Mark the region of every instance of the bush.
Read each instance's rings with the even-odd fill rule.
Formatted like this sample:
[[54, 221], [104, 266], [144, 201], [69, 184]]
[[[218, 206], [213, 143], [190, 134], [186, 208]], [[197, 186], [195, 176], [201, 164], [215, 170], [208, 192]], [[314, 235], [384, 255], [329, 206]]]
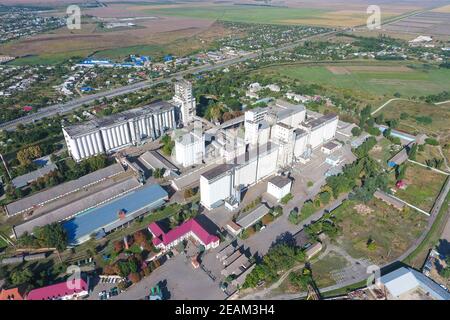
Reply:
[[293, 199], [293, 195], [290, 193], [288, 194], [281, 199], [280, 202], [285, 205], [291, 200]]
[[361, 129], [357, 127], [353, 127], [351, 131], [352, 135], [355, 136], [355, 137], [360, 135], [362, 131]]
[[431, 145], [435, 146], [439, 145], [439, 141], [435, 140], [437, 139], [431, 138], [426, 138], [425, 141], [425, 143]]

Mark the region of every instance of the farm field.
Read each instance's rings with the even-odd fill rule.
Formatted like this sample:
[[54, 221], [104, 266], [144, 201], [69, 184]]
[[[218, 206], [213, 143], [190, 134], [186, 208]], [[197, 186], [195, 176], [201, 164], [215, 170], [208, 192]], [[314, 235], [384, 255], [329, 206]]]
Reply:
[[[372, 64], [362, 63], [359, 67], [353, 63], [346, 66], [342, 64], [337, 65], [319, 66], [284, 65], [265, 69], [264, 72], [269, 74], [287, 77], [304, 81], [308, 83], [314, 83], [339, 89], [349, 89], [357, 95], [362, 92], [366, 95], [368, 99], [383, 96], [391, 96], [397, 92], [404, 96], [418, 96], [438, 93], [448, 89], [448, 80], [450, 77], [450, 69], [437, 69], [427, 70], [413, 69], [400, 65], [398, 61], [393, 63], [376, 63]], [[330, 67], [334, 67], [330, 72]]]
[[[377, 199], [373, 199], [365, 205], [370, 209], [365, 212], [358, 212], [355, 206], [357, 203], [353, 201], [348, 201], [340, 207], [333, 211], [341, 228], [341, 234], [336, 240], [339, 246], [345, 249], [348, 254], [356, 259], [365, 258], [376, 264], [382, 265], [398, 257], [411, 246], [414, 240], [418, 238], [425, 228], [427, 224], [427, 217], [424, 215], [413, 210], [406, 209], [403, 213]], [[371, 240], [375, 244], [369, 247], [368, 243]]]
[[212, 21], [197, 19], [191, 19], [172, 17], [166, 17], [158, 19], [150, 19], [136, 20], [137, 28], [104, 31], [97, 26], [99, 22], [93, 19], [87, 19], [83, 21], [81, 30], [70, 30], [62, 28], [46, 33], [8, 43], [0, 46], [0, 53], [22, 57], [13, 62], [16, 64], [37, 63], [50, 64], [63, 61], [73, 57], [85, 57], [92, 54], [106, 52], [108, 58], [122, 58], [131, 53], [142, 54], [149, 54], [153, 56], [161, 56], [168, 53], [176, 55], [183, 55], [207, 47], [212, 41], [230, 33], [227, 29], [221, 25]]
[[[240, 22], [282, 24], [294, 24], [311, 25], [333, 27], [350, 27], [365, 24], [367, 19], [366, 6], [359, 4], [350, 4], [346, 3], [345, 9], [337, 4], [332, 4], [321, 1], [304, 1], [300, 3], [292, 1], [288, 1], [284, 6], [273, 6], [243, 5], [207, 4], [179, 4], [152, 6], [141, 6], [146, 13], [165, 16], [172, 16]], [[417, 6], [397, 6], [386, 5], [383, 9], [383, 16], [387, 19], [412, 11], [418, 8]]]
[[399, 198], [428, 212], [430, 211], [447, 177], [447, 176], [422, 166], [408, 162], [405, 178], [403, 179], [406, 183], [408, 187], [404, 190], [397, 190], [396, 195]]

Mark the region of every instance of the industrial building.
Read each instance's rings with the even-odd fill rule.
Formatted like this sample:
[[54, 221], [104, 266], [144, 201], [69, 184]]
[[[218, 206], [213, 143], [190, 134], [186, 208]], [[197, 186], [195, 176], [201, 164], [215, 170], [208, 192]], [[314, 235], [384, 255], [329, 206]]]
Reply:
[[380, 284], [382, 288], [387, 290], [389, 294], [388, 298], [399, 300], [450, 300], [450, 293], [443, 288], [438, 284], [423, 274], [409, 267], [402, 267], [385, 275], [380, 278]]
[[110, 153], [131, 145], [138, 145], [148, 140], [153, 140], [162, 136], [165, 132], [175, 129], [182, 123], [186, 125], [192, 121], [195, 114], [195, 100], [192, 93], [192, 84], [184, 79], [175, 84], [175, 94], [172, 100], [168, 102], [164, 101], [159, 101], [142, 107], [129, 110], [116, 114], [102, 118], [98, 118], [82, 123], [61, 128], [63, 133], [69, 153], [74, 160], [78, 161], [103, 153]]
[[4, 207], [6, 212], [9, 217], [19, 214], [27, 213], [31, 213], [50, 203], [63, 198], [78, 191], [94, 185], [125, 172], [120, 164], [114, 164], [81, 177], [75, 180], [69, 181], [59, 185], [34, 194], [9, 204]]
[[175, 158], [176, 162], [180, 164], [184, 167], [188, 167], [194, 165], [201, 164], [205, 155], [205, 137], [203, 133], [194, 131], [182, 135], [175, 139]]
[[277, 168], [278, 145], [269, 143], [258, 148], [254, 148], [235, 159], [234, 164], [221, 164], [202, 174], [200, 178], [201, 204], [209, 210], [218, 207], [224, 203], [229, 208], [235, 208], [235, 204], [240, 202], [242, 191], [275, 173]]
[[79, 244], [88, 240], [94, 234], [99, 235], [106, 234], [115, 230], [132, 221], [147, 212], [158, 208], [165, 204], [168, 199], [168, 193], [158, 184], [148, 185], [130, 192], [123, 196], [99, 206], [86, 211], [65, 222], [62, 226], [66, 229], [68, 236], [68, 242], [73, 245]]
[[143, 107], [129, 110], [113, 115], [99, 119], [94, 119], [83, 123], [62, 128], [69, 153], [74, 160], [78, 161], [103, 153], [113, 152], [130, 145], [137, 145], [148, 139], [156, 139], [164, 134], [167, 130], [171, 130], [177, 128], [177, 119], [175, 110], [175, 106], [167, 102], [159, 101]]
[[292, 182], [289, 178], [281, 176], [276, 176], [274, 177], [268, 181], [267, 186], [267, 192], [271, 195], [278, 201], [279, 201], [284, 197], [290, 193]]
[[185, 125], [193, 121], [195, 116], [196, 108], [196, 102], [192, 92], [192, 84], [188, 81], [183, 79], [175, 83], [175, 93], [173, 98], [171, 102], [179, 108], [181, 115], [181, 122]]
[[[310, 158], [312, 151], [331, 141], [335, 136], [338, 123], [338, 116], [334, 114], [323, 115], [315, 113], [307, 114], [304, 105], [294, 105], [281, 100], [276, 100], [266, 108], [255, 108], [245, 112], [244, 122], [245, 136], [241, 147], [239, 138], [234, 139], [232, 148], [226, 148], [220, 144], [221, 136], [216, 132], [217, 139], [213, 140], [211, 145], [220, 151], [219, 154], [227, 164], [221, 164], [202, 174], [200, 180], [201, 204], [209, 210], [218, 207], [223, 204], [230, 210], [236, 209], [241, 200], [241, 194], [249, 187], [272, 175], [276, 174], [278, 170], [291, 167], [296, 162], [306, 163]], [[331, 152], [338, 147], [333, 144], [326, 147], [333, 147]], [[277, 197], [282, 193], [273, 190]]]

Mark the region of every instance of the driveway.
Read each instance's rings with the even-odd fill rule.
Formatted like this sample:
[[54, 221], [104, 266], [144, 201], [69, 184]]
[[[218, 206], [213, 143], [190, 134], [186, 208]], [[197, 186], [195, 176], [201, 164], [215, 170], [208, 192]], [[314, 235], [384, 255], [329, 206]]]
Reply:
[[114, 300], [138, 300], [143, 298], [149, 294], [151, 288], [155, 286], [159, 283], [162, 291], [165, 296], [164, 299], [177, 300], [201, 300], [205, 299], [220, 300], [224, 300], [226, 297], [225, 293], [219, 288], [219, 283], [212, 280], [201, 268], [195, 269], [191, 265], [189, 260], [186, 260], [184, 254], [179, 254], [169, 260], [157, 269], [149, 276], [129, 288], [118, 296], [111, 299]]

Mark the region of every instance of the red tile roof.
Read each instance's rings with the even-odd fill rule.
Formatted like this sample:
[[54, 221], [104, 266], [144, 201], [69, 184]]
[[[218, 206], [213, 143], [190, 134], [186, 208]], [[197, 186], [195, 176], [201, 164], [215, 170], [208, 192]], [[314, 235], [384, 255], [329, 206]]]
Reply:
[[18, 288], [14, 288], [10, 289], [4, 289], [0, 291], [0, 301], [5, 300], [23, 300], [23, 297]]
[[209, 233], [194, 219], [188, 220], [178, 227], [169, 231], [170, 232], [165, 233], [156, 222], [151, 223], [148, 228], [150, 232], [154, 235], [153, 244], [156, 246], [162, 243], [166, 246], [190, 232], [193, 232], [201, 241], [205, 245], [215, 242], [220, 239], [214, 235]]
[[27, 300], [49, 300], [60, 299], [67, 296], [83, 292], [84, 291], [88, 291], [88, 285], [84, 279], [80, 279], [80, 288], [71, 288], [76, 285], [73, 281], [69, 289], [68, 285], [71, 281], [66, 281], [56, 284], [36, 289], [30, 291], [27, 296]]

